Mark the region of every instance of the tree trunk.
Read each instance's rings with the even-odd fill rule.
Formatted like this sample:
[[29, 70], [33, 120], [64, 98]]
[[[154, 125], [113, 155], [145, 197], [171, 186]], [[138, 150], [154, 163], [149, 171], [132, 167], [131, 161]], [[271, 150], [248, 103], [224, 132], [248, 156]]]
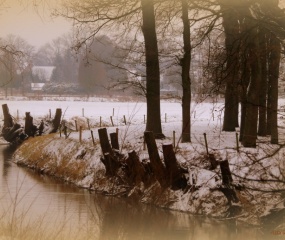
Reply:
[[278, 87], [279, 69], [281, 54], [281, 46], [280, 41], [275, 35], [271, 34], [270, 39], [270, 44], [269, 67], [269, 81], [270, 89], [268, 98], [270, 101], [269, 106], [271, 107], [269, 108], [270, 114], [270, 123], [271, 143], [274, 144], [278, 144], [278, 123], [277, 125], [278, 120], [277, 116], [278, 104]]
[[249, 46], [248, 44], [249, 52], [249, 59], [251, 71], [251, 79], [249, 84], [247, 93], [246, 112], [244, 127], [243, 142], [244, 147], [256, 147], [257, 131], [258, 116], [259, 96], [260, 83], [261, 75], [260, 54], [259, 43], [258, 30], [255, 26], [255, 28], [250, 30], [249, 41]]
[[260, 52], [261, 72], [261, 78], [259, 98], [259, 114], [258, 135], [260, 136], [266, 136], [267, 132], [267, 80], [267, 75], [268, 77], [267, 68], [267, 36], [266, 31], [263, 27], [259, 32], [260, 44]]
[[181, 0], [182, 8], [183, 33], [184, 55], [182, 59], [181, 58], [182, 74], [182, 87], [183, 91], [182, 102], [182, 137], [181, 141], [184, 142], [191, 142], [191, 82], [190, 75], [191, 53], [191, 48], [190, 31], [190, 27], [188, 13], [188, 4], [186, 0]]
[[142, 30], [145, 42], [146, 76], [146, 90], [147, 112], [147, 116], [146, 131], [153, 131], [155, 138], [163, 138], [161, 123], [160, 97], [160, 73], [157, 42], [155, 20], [154, 9], [154, 5], [153, 0], [141, 0], [142, 12], [143, 23]]
[[223, 25], [225, 33], [225, 43], [227, 59], [226, 60], [226, 78], [225, 101], [225, 106], [223, 127], [223, 131], [235, 131], [235, 128], [239, 126], [238, 121], [238, 108], [239, 104], [238, 97], [238, 80], [237, 82], [239, 76], [238, 72], [239, 60], [239, 26], [238, 17], [235, 10], [229, 8], [227, 3], [221, 4], [221, 8], [223, 12]]

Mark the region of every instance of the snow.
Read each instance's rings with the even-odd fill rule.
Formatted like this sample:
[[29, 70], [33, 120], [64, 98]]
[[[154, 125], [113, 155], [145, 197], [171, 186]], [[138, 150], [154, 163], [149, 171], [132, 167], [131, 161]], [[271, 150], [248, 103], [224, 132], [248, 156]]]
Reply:
[[[56, 134], [50, 142], [42, 150], [46, 156], [52, 156], [59, 167], [68, 157], [68, 164], [86, 164], [85, 174], [80, 178], [72, 178], [61, 173], [55, 173], [66, 180], [70, 181], [81, 187], [85, 187], [108, 194], [120, 195], [127, 191], [129, 197], [138, 198], [140, 201], [171, 209], [222, 218], [232, 217], [228, 214], [231, 208], [224, 194], [217, 190], [221, 185], [221, 175], [219, 167], [214, 170], [209, 170], [209, 162], [206, 156], [205, 132], [210, 153], [213, 153], [218, 161], [229, 160], [230, 167], [235, 185], [241, 186], [246, 190], [238, 192], [242, 211], [236, 218], [255, 224], [259, 224], [259, 218], [268, 215], [274, 207], [284, 208], [284, 197], [279, 191], [285, 189], [284, 150], [284, 129], [280, 127], [280, 145], [271, 145], [268, 137], [258, 138], [256, 150], [239, 146], [239, 153], [236, 148], [236, 132], [222, 132], [223, 102], [196, 102], [192, 104], [191, 143], [180, 143], [181, 127], [181, 104], [177, 102], [161, 102], [162, 126], [166, 139], [156, 141], [162, 158], [162, 144], [173, 142], [173, 134], [175, 130], [176, 154], [178, 162], [189, 171], [188, 182], [195, 182], [196, 190], [190, 189], [186, 191], [162, 190], [158, 182], [147, 188], [143, 186], [136, 186], [130, 189], [117, 179], [107, 179], [104, 174], [106, 169], [100, 160], [101, 152], [98, 134], [101, 119], [101, 127], [106, 127], [109, 133], [115, 132], [118, 128], [120, 148], [120, 152], [126, 156], [132, 149], [137, 152], [141, 161], [148, 158], [147, 150], [145, 149], [142, 136], [145, 129], [144, 117], [146, 113], [146, 105], [142, 102], [108, 102], [104, 99], [91, 99], [94, 101], [60, 101], [48, 100], [40, 101], [12, 100], [8, 101], [0, 100], [1, 104], [7, 103], [12, 115], [16, 116], [17, 111], [20, 117], [19, 121], [23, 123], [24, 112], [28, 111], [34, 117], [34, 121], [39, 121], [44, 118], [48, 120], [49, 108], [54, 113], [56, 108], [62, 108], [66, 123], [71, 132], [67, 140], [63, 135]], [[36, 167], [18, 150], [15, 155], [15, 162], [32, 167]], [[75, 119], [77, 124], [83, 127], [82, 142], [79, 144], [79, 133], [75, 131]], [[47, 163], [40, 169], [48, 173], [52, 166]], [[88, 123], [94, 135], [95, 145], [93, 145]], [[284, 127], [284, 121], [280, 116], [279, 125]], [[110, 123], [112, 115], [114, 126]], [[126, 116], [127, 124], [123, 123]], [[280, 104], [285, 102], [281, 99]]]

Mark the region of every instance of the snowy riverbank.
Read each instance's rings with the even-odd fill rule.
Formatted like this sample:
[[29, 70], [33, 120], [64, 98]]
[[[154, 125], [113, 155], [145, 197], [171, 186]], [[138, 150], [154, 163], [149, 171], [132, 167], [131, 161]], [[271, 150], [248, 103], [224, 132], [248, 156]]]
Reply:
[[[82, 140], [80, 144], [79, 139], [79, 133], [74, 131], [66, 138], [58, 133], [40, 137], [30, 138], [19, 147], [14, 156], [14, 161], [18, 164], [30, 167], [43, 174], [52, 175], [73, 183], [78, 186], [103, 193], [124, 197], [166, 208], [224, 219], [233, 218], [255, 225], [262, 224], [262, 218], [273, 211], [277, 212], [284, 208], [284, 185], [285, 180], [284, 161], [284, 122], [281, 111], [279, 115], [280, 135], [280, 145], [269, 145], [269, 138], [258, 138], [257, 149], [248, 149], [240, 146], [237, 152], [236, 133], [230, 133], [222, 132], [221, 127], [223, 111], [223, 104], [218, 102], [210, 103], [193, 103], [192, 108], [192, 143], [180, 143], [181, 123], [181, 104], [173, 102], [162, 102], [162, 123], [163, 131], [166, 136], [165, 140], [156, 140], [162, 160], [162, 144], [175, 142], [176, 157], [180, 165], [189, 170], [187, 176], [188, 184], [195, 182], [195, 188], [188, 188], [181, 190], [162, 189], [157, 181], [146, 187], [143, 183], [135, 185], [128, 183], [124, 175], [124, 171], [120, 169], [116, 177], [105, 177], [105, 168], [100, 159], [101, 151], [98, 134], [98, 129], [105, 126], [109, 133], [119, 131], [120, 152], [126, 157], [132, 149], [137, 152], [141, 161], [148, 161], [149, 157], [142, 138], [145, 127], [145, 104], [132, 102], [78, 102], [74, 101], [66, 102], [9, 101], [8, 104], [12, 115], [17, 116], [19, 122], [23, 125], [23, 111], [30, 111], [36, 122], [48, 118], [49, 109], [62, 108], [64, 113], [63, 117], [69, 128], [75, 130], [75, 123], [83, 127]], [[234, 184], [239, 202], [229, 205], [228, 201], [221, 189], [222, 182], [220, 168], [210, 170], [205, 148], [204, 134], [206, 134], [210, 153], [214, 154], [218, 161], [227, 159], [231, 170]], [[93, 132], [95, 140], [93, 145], [89, 126]]]
[[[217, 113], [222, 108], [221, 104], [214, 104], [206, 103], [195, 106], [195, 116], [192, 123], [192, 143], [177, 143], [179, 138], [180, 116], [174, 112], [179, 110], [176, 103], [165, 103], [167, 110], [175, 114], [166, 114], [167, 120], [163, 125], [163, 130], [166, 136], [166, 140], [158, 140], [157, 144], [160, 151], [163, 143], [173, 142], [173, 131], [176, 131], [176, 156], [179, 163], [191, 173], [187, 175], [188, 179], [195, 178], [195, 191], [190, 189], [180, 190], [162, 189], [157, 181], [147, 187], [142, 184], [134, 185], [128, 183], [123, 172], [119, 172], [116, 177], [106, 177], [104, 166], [100, 159], [101, 151], [98, 135], [99, 122], [97, 118], [88, 118], [94, 133], [95, 145], [93, 145], [90, 130], [84, 130], [82, 136], [82, 143], [79, 142], [79, 132], [72, 132], [66, 140], [64, 136], [60, 137], [59, 133], [40, 137], [30, 138], [23, 143], [15, 153], [15, 162], [35, 169], [44, 174], [52, 175], [73, 183], [80, 187], [88, 188], [102, 193], [131, 198], [143, 202], [166, 208], [225, 219], [234, 218], [252, 224], [262, 224], [262, 218], [274, 211], [278, 211], [284, 208], [284, 169], [284, 153], [283, 145], [270, 145], [268, 138], [259, 138], [257, 149], [247, 149], [241, 147], [239, 152], [236, 151], [235, 133], [226, 133], [221, 131], [220, 119]], [[135, 104], [134, 109], [128, 109], [127, 119], [127, 124], [125, 125], [122, 116], [115, 118], [115, 127], [111, 127], [111, 121], [102, 121], [101, 125], [107, 127], [109, 133], [114, 132], [119, 128], [119, 139], [122, 154], [127, 155], [128, 151], [135, 150], [138, 154], [141, 161], [148, 159], [147, 150], [144, 150], [142, 137], [144, 129], [142, 108]], [[239, 202], [229, 206], [226, 196], [218, 189], [221, 185], [221, 175], [219, 167], [215, 170], [209, 170], [209, 164], [206, 155], [203, 133], [207, 134], [210, 152], [214, 154], [217, 159], [223, 160], [228, 159], [233, 176], [234, 185], [238, 186], [237, 193]], [[66, 117], [66, 120], [71, 127], [75, 120], [81, 125], [87, 127], [87, 117]], [[103, 119], [110, 119], [106, 113]], [[112, 112], [110, 108], [104, 111]]]

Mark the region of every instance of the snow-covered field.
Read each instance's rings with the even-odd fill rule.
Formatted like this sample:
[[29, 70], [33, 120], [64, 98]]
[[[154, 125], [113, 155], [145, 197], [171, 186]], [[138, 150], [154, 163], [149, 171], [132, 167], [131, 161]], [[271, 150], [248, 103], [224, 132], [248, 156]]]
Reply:
[[[280, 130], [280, 145], [271, 145], [268, 137], [259, 138], [257, 149], [246, 149], [241, 146], [237, 152], [236, 132], [226, 133], [222, 131], [223, 102], [205, 102], [192, 104], [192, 124], [191, 143], [180, 143], [181, 123], [181, 104], [176, 102], [161, 102], [161, 116], [163, 129], [166, 139], [156, 141], [160, 152], [162, 144], [174, 141], [174, 130], [175, 136], [176, 156], [181, 165], [187, 168], [196, 181], [198, 190], [193, 192], [174, 191], [170, 190], [166, 193], [161, 193], [161, 199], [154, 199], [153, 194], [159, 191], [156, 185], [148, 189], [140, 187], [141, 201], [151, 203], [172, 209], [225, 218], [229, 216], [228, 211], [229, 207], [226, 199], [221, 192], [216, 190], [221, 184], [220, 169], [210, 171], [207, 167], [207, 160], [204, 133], [206, 133], [210, 153], [214, 154], [217, 160], [229, 160], [230, 166], [235, 184], [241, 186], [243, 190], [238, 192], [239, 201], [238, 206], [242, 209], [235, 217], [254, 224], [260, 224], [260, 218], [267, 215], [273, 210], [284, 208], [284, 197], [281, 190], [285, 190], [285, 181], [284, 160], [285, 152], [283, 148], [284, 135], [283, 128], [284, 124], [281, 111], [279, 120]], [[82, 158], [89, 162], [89, 166], [84, 177], [73, 182], [82, 187], [86, 187], [108, 193], [111, 187], [107, 183], [103, 186], [97, 183], [104, 174], [104, 166], [100, 160], [101, 151], [99, 146], [97, 129], [101, 127], [107, 127], [108, 133], [115, 132], [118, 128], [121, 151], [124, 155], [133, 150], [137, 151], [141, 160], [148, 158], [147, 151], [144, 147], [142, 138], [145, 127], [144, 119], [146, 112], [146, 104], [139, 102], [108, 102], [103, 99], [97, 99], [93, 102], [73, 101], [1, 101], [1, 104], [7, 103], [11, 114], [15, 117], [19, 116], [21, 123], [25, 112], [30, 112], [35, 121], [44, 117], [49, 118], [49, 108], [54, 113], [56, 108], [62, 108], [64, 117], [70, 129], [75, 129], [75, 119], [77, 124], [83, 126], [83, 141], [79, 144], [79, 132], [72, 131], [67, 141], [58, 134], [51, 144], [44, 148], [44, 151], [55, 158], [59, 165], [62, 160], [61, 154], [65, 154], [72, 148], [77, 148], [69, 162], [78, 162], [78, 156], [86, 149], [94, 149]], [[35, 167], [18, 151], [16, 155], [16, 161], [20, 163]], [[96, 144], [93, 147], [90, 129], [88, 129], [88, 123], [94, 133]], [[42, 170], [48, 172], [47, 166], [43, 166]], [[67, 180], [71, 179], [67, 176], [60, 176]], [[279, 107], [282, 108], [282, 100]], [[113, 127], [110, 116], [113, 120]], [[124, 123], [124, 115], [126, 119]]]

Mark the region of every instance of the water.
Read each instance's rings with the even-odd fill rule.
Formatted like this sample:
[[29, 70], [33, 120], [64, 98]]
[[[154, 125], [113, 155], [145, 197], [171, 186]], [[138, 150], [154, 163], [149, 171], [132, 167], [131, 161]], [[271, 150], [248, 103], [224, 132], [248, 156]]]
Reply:
[[153, 239], [158, 240], [162, 239], [195, 240], [210, 240], [269, 239], [285, 239], [285, 235], [270, 234], [264, 235], [260, 229], [248, 226], [237, 225], [235, 220], [223, 221], [217, 221], [184, 213], [155, 208], [150, 206], [127, 200], [108, 197], [64, 183], [59, 180], [39, 174], [32, 170], [20, 167], [11, 162], [12, 151], [9, 147], [0, 146], [0, 223], [0, 239], [116, 239]]

